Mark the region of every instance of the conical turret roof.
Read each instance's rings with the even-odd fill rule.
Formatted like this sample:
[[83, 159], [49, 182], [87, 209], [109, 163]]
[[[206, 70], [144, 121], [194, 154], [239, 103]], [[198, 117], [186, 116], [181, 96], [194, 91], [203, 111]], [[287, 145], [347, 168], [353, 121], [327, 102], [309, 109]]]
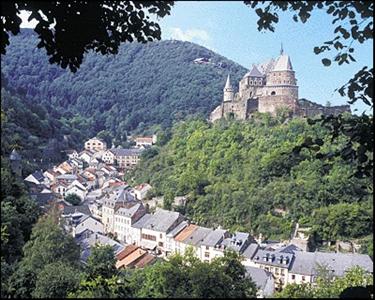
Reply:
[[227, 89], [232, 89], [232, 87], [230, 81], [230, 75], [228, 74], [225, 86], [224, 88]]
[[12, 160], [20, 160], [22, 159], [19, 153], [14, 149], [13, 149], [10, 155], [9, 159]]
[[273, 71], [293, 71], [293, 70], [289, 55], [285, 54], [281, 54], [278, 58], [275, 65], [273, 69]]

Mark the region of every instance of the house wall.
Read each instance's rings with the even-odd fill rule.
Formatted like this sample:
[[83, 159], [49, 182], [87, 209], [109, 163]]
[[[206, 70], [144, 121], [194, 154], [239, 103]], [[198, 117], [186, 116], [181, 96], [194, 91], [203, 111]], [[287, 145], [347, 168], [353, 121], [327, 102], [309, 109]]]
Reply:
[[84, 148], [87, 150], [98, 151], [102, 151], [107, 149], [107, 146], [105, 142], [100, 141], [96, 139], [91, 139], [87, 141], [86, 140]]
[[108, 150], [109, 151], [107, 151], [103, 154], [102, 159], [105, 163], [110, 164], [114, 164], [115, 160], [115, 156], [112, 152]]
[[103, 205], [102, 210], [102, 218], [101, 220], [104, 226], [105, 230], [105, 232], [114, 232], [114, 209], [110, 207]]
[[127, 243], [127, 239], [128, 241], [130, 239], [129, 234], [130, 236], [131, 218], [117, 214], [115, 214], [114, 217], [114, 233], [118, 235], [117, 236], [119, 240]]
[[312, 283], [313, 277], [314, 276], [298, 274], [294, 273], [289, 273], [288, 276], [288, 282], [289, 284], [294, 283], [300, 284], [305, 283]]
[[139, 155], [134, 155], [130, 156], [116, 156], [116, 160], [119, 167], [122, 168], [127, 168], [132, 167], [136, 165], [137, 165], [140, 160], [140, 159]]
[[269, 272], [271, 272], [274, 277], [275, 281], [275, 287], [276, 289], [283, 288], [287, 285], [289, 277], [289, 275], [288, 268], [283, 268], [275, 266], [272, 266], [264, 264], [254, 263], [254, 265], [253, 266], [264, 269]]

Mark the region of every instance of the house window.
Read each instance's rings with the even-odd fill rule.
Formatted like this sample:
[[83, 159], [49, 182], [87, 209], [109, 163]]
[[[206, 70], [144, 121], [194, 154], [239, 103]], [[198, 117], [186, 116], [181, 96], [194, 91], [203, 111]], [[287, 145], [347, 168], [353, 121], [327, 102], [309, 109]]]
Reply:
[[206, 250], [209, 250], [209, 246], [206, 246]]
[[294, 280], [295, 280], [295, 275], [291, 275], [291, 279]]
[[160, 232], [160, 238], [162, 238], [162, 234]]
[[272, 90], [271, 95], [276, 95], [276, 93], [277, 92], [273, 91]]
[[210, 255], [210, 253], [209, 252], [205, 252], [205, 257], [207, 257], [207, 259]]
[[152, 241], [156, 241], [156, 236], [146, 234], [142, 234], [142, 239], [151, 240]]
[[163, 242], [159, 242], [158, 245], [161, 247], [163, 247]]
[[302, 276], [302, 281], [305, 281], [306, 280], [305, 276]]
[[284, 269], [281, 269], [281, 273], [280, 271], [281, 275], [284, 275]]

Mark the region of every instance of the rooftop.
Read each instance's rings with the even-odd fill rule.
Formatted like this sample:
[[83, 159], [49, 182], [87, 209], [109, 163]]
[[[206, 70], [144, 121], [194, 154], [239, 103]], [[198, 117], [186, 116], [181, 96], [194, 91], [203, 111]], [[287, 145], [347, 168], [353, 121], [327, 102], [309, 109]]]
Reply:
[[255, 267], [245, 266], [246, 272], [246, 276], [249, 276], [253, 280], [256, 285], [258, 289], [264, 289], [268, 280], [272, 280], [272, 275], [271, 273], [259, 268]]
[[181, 242], [183, 241], [193, 233], [198, 227], [198, 226], [194, 224], [190, 224], [177, 234], [174, 239], [179, 242]]
[[151, 214], [146, 214], [140, 218], [137, 222], [132, 225], [133, 228], [137, 228], [139, 229], [144, 227], [144, 224], [146, 224], [152, 216]]
[[149, 229], [161, 232], [168, 232], [171, 228], [174, 223], [180, 218], [182, 222], [182, 216], [181, 214], [177, 212], [169, 211], [163, 209], [157, 208], [156, 212], [152, 215], [151, 216], [145, 223], [143, 227], [145, 229]]
[[192, 233], [191, 235], [186, 238], [183, 242], [183, 243], [195, 246], [199, 246], [203, 244], [202, 243], [205, 237], [211, 232], [212, 232], [212, 229], [198, 226]]
[[290, 272], [299, 274], [308, 275], [316, 275], [318, 267], [318, 265], [327, 266], [330, 270], [334, 270], [334, 275], [341, 276], [345, 274], [345, 271], [354, 266], [359, 266], [372, 273], [373, 271], [373, 263], [371, 259], [368, 255], [361, 254], [345, 253], [335, 253], [313, 252], [305, 252], [299, 251], [294, 254], [295, 258], [291, 266]]
[[142, 153], [143, 149], [137, 148], [126, 149], [122, 148], [121, 149], [115, 148], [114, 149], [110, 149], [110, 150], [114, 155], [119, 156], [133, 156], [140, 155]]
[[257, 251], [259, 247], [260, 246], [256, 243], [251, 243], [244, 251], [242, 255], [247, 258], [251, 260]]
[[280, 55], [276, 62], [275, 67], [274, 65], [273, 71], [293, 71], [292, 65], [290, 59], [290, 58], [287, 54], [283, 54], [281, 55]]
[[204, 238], [203, 242], [202, 240], [202, 245], [214, 247], [215, 246], [222, 240], [223, 240], [227, 231], [222, 229], [216, 229], [212, 231]]

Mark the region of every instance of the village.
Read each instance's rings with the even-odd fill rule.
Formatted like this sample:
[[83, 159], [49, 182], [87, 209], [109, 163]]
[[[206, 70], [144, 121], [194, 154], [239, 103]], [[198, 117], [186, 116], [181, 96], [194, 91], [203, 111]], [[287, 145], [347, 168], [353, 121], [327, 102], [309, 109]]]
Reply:
[[[54, 204], [61, 213], [61, 223], [66, 232], [72, 235], [81, 249], [81, 260], [84, 264], [95, 245], [110, 245], [114, 250], [117, 268], [142, 268], [176, 253], [183, 254], [190, 248], [201, 261], [210, 262], [216, 257], [224, 256], [224, 251], [231, 250], [242, 256], [242, 263], [258, 288], [258, 297], [268, 297], [291, 283], [313, 283], [318, 273], [319, 266], [324, 266], [335, 276], [343, 276], [348, 269], [354, 266], [359, 266], [372, 273], [374, 264], [368, 255], [353, 253], [325, 252], [310, 252], [308, 230], [297, 226], [289, 241], [268, 241], [263, 239], [261, 234], [257, 236], [244, 232], [230, 232], [223, 228], [207, 228], [195, 224], [178, 212], [162, 209], [162, 198], [148, 199], [147, 194], [153, 188], [148, 182], [132, 187], [123, 180], [125, 173], [135, 167], [140, 161], [142, 152], [154, 146], [157, 141], [156, 135], [145, 137], [134, 137], [135, 146], [131, 148], [107, 148], [106, 142], [96, 137], [85, 141], [83, 151], [71, 150], [67, 152], [67, 160], [50, 169], [37, 171], [24, 178], [31, 197], [46, 211]], [[10, 159], [14, 172], [20, 173], [20, 155], [13, 149]], [[73, 196], [80, 201], [73, 206], [66, 199]], [[176, 197], [175, 203], [180, 204], [186, 201], [185, 197]]]

